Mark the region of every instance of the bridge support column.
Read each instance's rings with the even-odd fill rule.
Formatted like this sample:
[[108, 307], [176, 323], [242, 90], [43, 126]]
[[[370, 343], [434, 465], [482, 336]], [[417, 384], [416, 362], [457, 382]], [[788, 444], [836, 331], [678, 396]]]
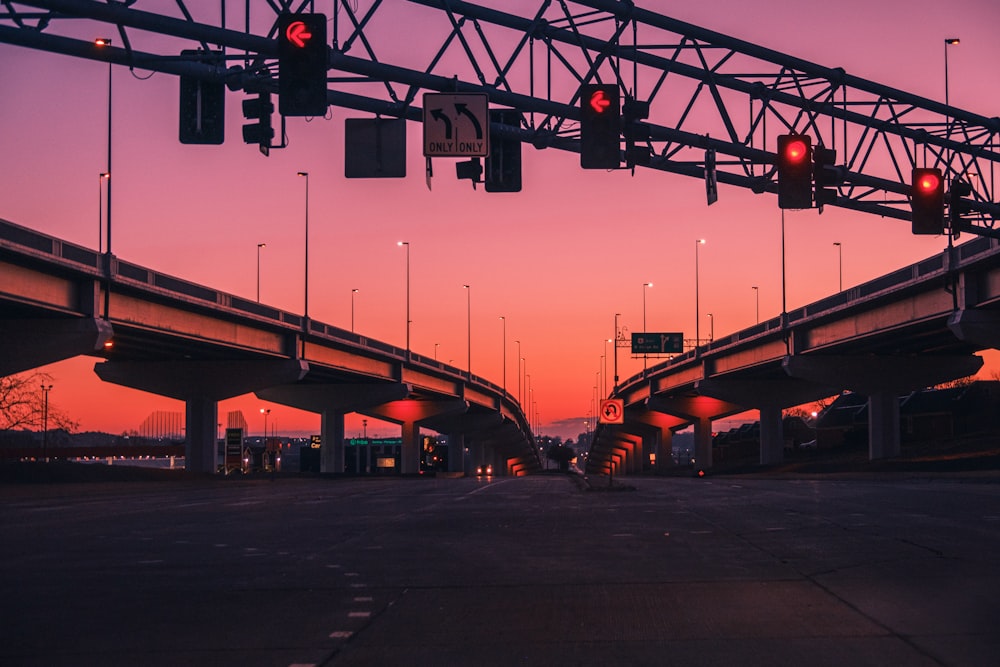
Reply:
[[775, 406], [759, 408], [760, 438], [760, 449], [759, 462], [763, 465], [774, 465], [784, 461], [784, 442], [782, 408]]
[[699, 417], [694, 423], [695, 447], [695, 465], [697, 469], [708, 469], [712, 467], [713, 461], [711, 419], [706, 417]]
[[420, 472], [420, 428], [418, 423], [411, 421], [401, 423], [402, 446], [401, 444], [401, 474], [416, 474]]
[[217, 457], [217, 441], [218, 403], [214, 400], [206, 398], [196, 398], [185, 401], [187, 442], [185, 468], [195, 472], [216, 472], [218, 464]]
[[896, 457], [900, 455], [901, 449], [899, 399], [896, 392], [884, 392], [870, 394], [868, 401], [869, 431], [869, 460]]
[[344, 449], [345, 429], [345, 417], [343, 412], [328, 411], [321, 412], [321, 436], [320, 471], [324, 473], [343, 473], [345, 468], [345, 453]]
[[658, 429], [655, 439], [655, 453], [656, 457], [654, 469], [654, 472], [663, 473], [670, 469], [674, 466], [672, 447], [673, 432], [670, 428]]
[[448, 472], [455, 473], [465, 473], [465, 435], [461, 433], [453, 433], [447, 435], [448, 445]]

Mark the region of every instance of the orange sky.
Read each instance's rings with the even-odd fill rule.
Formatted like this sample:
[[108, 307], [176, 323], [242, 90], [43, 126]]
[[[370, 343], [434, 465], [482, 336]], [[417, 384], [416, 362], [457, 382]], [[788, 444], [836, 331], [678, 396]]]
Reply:
[[[701, 334], [721, 337], [756, 322], [754, 285], [759, 286], [761, 320], [781, 311], [780, 216], [775, 197], [720, 185], [719, 202], [707, 207], [703, 181], [646, 170], [583, 171], [576, 154], [524, 147], [524, 190], [516, 194], [490, 194], [455, 179], [454, 160], [435, 159], [432, 191], [425, 187], [420, 125], [408, 123], [407, 178], [375, 180], [344, 179], [343, 118], [366, 115], [334, 107], [329, 119], [288, 119], [289, 147], [264, 157], [240, 139], [242, 93], [227, 92], [227, 140], [223, 146], [185, 146], [177, 143], [177, 79], [114, 68], [114, 252], [123, 259], [235, 294], [255, 298], [257, 243], [267, 243], [261, 254], [261, 301], [302, 313], [305, 187], [296, 171], [310, 172], [310, 317], [349, 329], [352, 289], [356, 289], [356, 330], [400, 347], [405, 344], [405, 252], [396, 241], [410, 242], [412, 349], [465, 369], [467, 356], [467, 284], [471, 285], [472, 372], [502, 383], [503, 316], [506, 322], [507, 386], [516, 393], [518, 340], [544, 432], [573, 437], [583, 430], [617, 312], [628, 331], [642, 331], [643, 282], [655, 283], [646, 293], [647, 331], [681, 331], [693, 338], [695, 326], [695, 239], [707, 239], [699, 251]], [[925, 3], [912, 13], [913, 3], [771, 1], [739, 3], [722, 13], [703, 5], [639, 2], [680, 19], [906, 91], [944, 100], [943, 37], [959, 36], [963, 42], [949, 52], [951, 103], [986, 116], [1000, 116], [1000, 42], [994, 37], [1000, 9], [994, 2]], [[21, 48], [0, 45], [0, 143], [4, 167], [0, 187], [0, 217], [89, 247], [98, 245], [98, 178], [105, 166], [107, 65]], [[787, 305], [790, 310], [838, 291], [838, 241], [842, 249], [845, 288], [941, 251], [945, 239], [911, 236], [908, 223], [828, 208], [821, 217], [815, 211], [787, 212]], [[45, 368], [55, 378], [50, 400], [88, 430], [133, 430], [153, 410], [183, 410], [175, 401], [101, 383], [92, 372], [94, 359], [75, 359]], [[320, 417], [264, 403], [251, 396], [220, 403], [220, 421], [230, 409], [243, 409], [254, 433], [263, 429], [259, 408], [268, 407], [280, 433], [317, 433]], [[618, 353], [622, 380], [643, 368], [625, 348]], [[347, 435], [360, 431], [359, 419], [350, 419]], [[991, 354], [984, 376], [999, 368]], [[423, 53], [411, 64], [421, 69], [428, 60]]]

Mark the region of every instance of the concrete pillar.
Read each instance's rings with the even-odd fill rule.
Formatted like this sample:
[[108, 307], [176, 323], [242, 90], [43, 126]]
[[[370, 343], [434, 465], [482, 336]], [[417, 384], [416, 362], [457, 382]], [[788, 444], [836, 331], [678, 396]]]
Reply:
[[699, 469], [708, 469], [712, 467], [713, 463], [711, 419], [706, 417], [700, 417], [694, 422], [695, 444], [695, 466]]
[[401, 424], [402, 435], [401, 458], [401, 474], [419, 474], [419, 467], [421, 446], [420, 437], [420, 428], [417, 422], [410, 421], [406, 421]]
[[216, 401], [205, 398], [188, 399], [185, 403], [186, 417], [185, 468], [190, 471], [215, 473], [217, 468], [217, 429], [218, 407]]
[[448, 455], [449, 459], [448, 466], [448, 471], [452, 473], [465, 473], [465, 436], [461, 433], [447, 434], [448, 444]]
[[759, 460], [761, 465], [771, 465], [781, 463], [784, 458], [784, 443], [782, 409], [776, 406], [768, 406], [759, 409], [760, 436], [760, 445]]
[[[345, 418], [343, 413], [335, 411], [327, 410], [321, 413], [321, 436], [320, 471], [324, 473], [343, 473], [345, 468], [344, 440], [345, 436]], [[359, 467], [364, 463], [359, 459]]]
[[898, 395], [894, 392], [878, 392], [870, 395], [868, 400], [869, 434], [869, 456], [870, 460], [895, 457], [899, 456], [901, 451], [900, 442], [900, 420]]
[[655, 471], [662, 473], [674, 467], [672, 444], [673, 431], [668, 428], [660, 429], [660, 434], [656, 441], [656, 462]]

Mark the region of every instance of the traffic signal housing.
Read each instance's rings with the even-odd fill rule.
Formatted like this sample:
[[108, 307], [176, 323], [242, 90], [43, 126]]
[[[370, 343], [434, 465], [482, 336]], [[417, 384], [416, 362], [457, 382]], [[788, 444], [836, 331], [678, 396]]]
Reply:
[[309, 13], [291, 14], [285, 13], [278, 16], [279, 98], [279, 112], [285, 116], [321, 116], [326, 113], [327, 101], [328, 48], [326, 42], [326, 18], [324, 14]]
[[[522, 161], [521, 142], [515, 138], [490, 136], [490, 152], [485, 161], [485, 191], [490, 192], [520, 192], [522, 188]], [[517, 129], [521, 124], [521, 113], [513, 109], [494, 109], [489, 111], [490, 123]]]
[[[225, 93], [225, 84], [221, 81], [211, 82], [190, 76], [180, 75], [179, 140], [181, 144], [199, 144], [218, 145], [224, 143]], [[225, 69], [225, 61], [223, 53], [218, 51], [182, 50], [181, 55]]]
[[838, 196], [837, 188], [844, 182], [844, 173], [842, 168], [836, 165], [836, 150], [819, 145], [813, 149], [813, 159], [814, 201], [821, 214], [824, 205], [834, 203]]
[[242, 129], [244, 142], [250, 144], [258, 144], [261, 152], [265, 155], [269, 155], [269, 151], [274, 135], [272, 124], [272, 115], [274, 108], [270, 93], [258, 93], [255, 97], [243, 100], [242, 104], [243, 114], [245, 118], [253, 122], [243, 125]]
[[936, 168], [914, 168], [912, 172], [911, 187], [912, 234], [942, 234], [944, 230], [944, 182], [941, 170]]
[[951, 186], [949, 192], [949, 213], [950, 229], [953, 234], [960, 230], [963, 215], [968, 212], [968, 207], [963, 198], [972, 194], [972, 190], [971, 186], [968, 182], [958, 179], [952, 179]]
[[621, 109], [619, 87], [615, 84], [587, 84], [580, 87], [580, 103], [581, 113], [580, 128], [581, 140], [580, 153], [581, 167], [585, 169], [617, 169], [620, 165]]
[[806, 209], [812, 207], [812, 181], [813, 171], [811, 138], [806, 135], [787, 134], [778, 136], [777, 174], [778, 178], [778, 204], [780, 209]]

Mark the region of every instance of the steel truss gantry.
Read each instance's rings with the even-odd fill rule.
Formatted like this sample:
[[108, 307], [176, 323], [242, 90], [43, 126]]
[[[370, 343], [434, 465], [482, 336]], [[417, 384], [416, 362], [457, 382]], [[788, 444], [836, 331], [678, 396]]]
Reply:
[[[514, 0], [502, 6], [518, 8], [518, 15], [461, 0], [253, 0], [196, 4], [209, 18], [196, 18], [184, 1], [0, 0], [0, 42], [120, 64], [132, 68], [225, 82], [233, 90], [277, 92], [275, 22], [278, 12], [326, 12], [332, 23], [328, 99], [332, 106], [421, 121], [420, 92], [487, 92], [492, 106], [522, 111], [521, 128], [496, 125], [491, 130], [540, 148], [579, 151], [578, 87], [585, 83], [618, 83], [627, 102], [648, 103], [648, 115], [626, 116], [625, 135], [636, 151], [623, 151], [624, 165], [704, 178], [707, 149], [715, 151], [717, 182], [775, 194], [776, 135], [794, 132], [809, 134], [815, 144], [836, 149], [845, 178], [832, 205], [901, 220], [909, 220], [910, 169], [916, 166], [939, 167], [949, 183], [960, 179], [972, 187], [964, 202], [969, 213], [954, 230], [1000, 237], [995, 224], [1000, 207], [995, 200], [996, 168], [1000, 155], [1000, 118], [990, 118], [815, 64], [639, 8], [630, 0]], [[194, 44], [226, 53], [225, 67], [177, 55]], [[96, 48], [90, 38], [114, 29], [123, 46]], [[241, 30], [227, 27], [237, 9]], [[84, 22], [92, 31], [81, 39]], [[138, 8], [157, 4], [158, 12]]]

